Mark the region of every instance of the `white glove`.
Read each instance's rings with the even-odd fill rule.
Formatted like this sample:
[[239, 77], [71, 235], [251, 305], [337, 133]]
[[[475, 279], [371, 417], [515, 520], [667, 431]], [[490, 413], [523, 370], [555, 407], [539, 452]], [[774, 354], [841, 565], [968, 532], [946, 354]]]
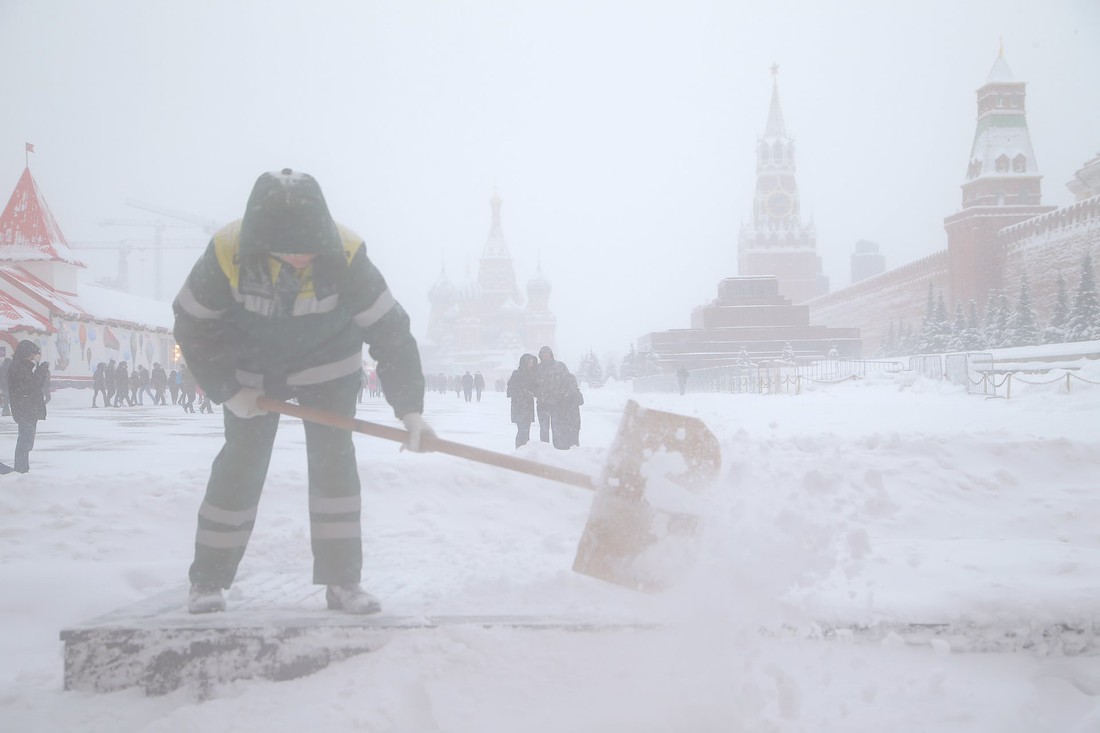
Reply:
[[267, 414], [267, 411], [261, 409], [257, 403], [258, 398], [263, 395], [262, 390], [243, 386], [237, 393], [223, 403], [223, 407], [230, 410], [236, 416], [243, 419], [248, 419]]
[[421, 413], [410, 413], [401, 418], [408, 433], [408, 441], [402, 446], [402, 450], [407, 449], [416, 452], [422, 452], [420, 444], [424, 436], [436, 437], [434, 431], [423, 418]]

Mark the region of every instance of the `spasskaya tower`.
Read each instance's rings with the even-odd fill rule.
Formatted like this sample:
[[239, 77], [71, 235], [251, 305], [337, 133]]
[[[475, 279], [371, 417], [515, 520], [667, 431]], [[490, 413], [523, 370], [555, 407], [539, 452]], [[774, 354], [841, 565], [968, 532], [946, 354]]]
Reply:
[[796, 179], [795, 149], [794, 140], [787, 133], [779, 100], [777, 79], [778, 65], [771, 66], [773, 82], [771, 102], [765, 131], [757, 144], [756, 182], [752, 221], [742, 225], [738, 245], [738, 268], [740, 276], [774, 276], [778, 278], [780, 294], [795, 303], [801, 303], [818, 295], [818, 261], [816, 249], [816, 230], [813, 223], [802, 224], [799, 195]]

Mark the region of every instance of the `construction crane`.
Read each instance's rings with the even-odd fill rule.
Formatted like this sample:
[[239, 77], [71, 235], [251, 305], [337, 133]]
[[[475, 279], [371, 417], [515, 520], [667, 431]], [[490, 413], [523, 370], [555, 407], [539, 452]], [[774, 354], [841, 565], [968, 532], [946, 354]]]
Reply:
[[200, 215], [168, 208], [131, 199], [127, 199], [126, 204], [130, 206], [178, 220], [188, 222], [199, 227], [208, 235], [214, 234], [221, 226], [219, 222]]
[[189, 228], [188, 224], [178, 224], [159, 221], [104, 219], [99, 222], [104, 226], [151, 227], [154, 231], [154, 242], [150, 245], [132, 245], [124, 242], [120, 245], [113, 245], [119, 248], [120, 255], [119, 270], [119, 284], [122, 289], [129, 290], [127, 256], [131, 250], [153, 250], [155, 258], [155, 270], [154, 297], [159, 300], [163, 298], [162, 278], [163, 272], [163, 252], [167, 249], [198, 249], [205, 246], [205, 242], [190, 244], [170, 244], [165, 242], [163, 234], [165, 229], [172, 228]]
[[115, 279], [108, 282], [112, 287], [129, 292], [128, 263], [128, 257], [133, 247], [126, 239], [116, 242], [68, 242], [75, 251], [112, 249], [118, 251], [117, 275]]

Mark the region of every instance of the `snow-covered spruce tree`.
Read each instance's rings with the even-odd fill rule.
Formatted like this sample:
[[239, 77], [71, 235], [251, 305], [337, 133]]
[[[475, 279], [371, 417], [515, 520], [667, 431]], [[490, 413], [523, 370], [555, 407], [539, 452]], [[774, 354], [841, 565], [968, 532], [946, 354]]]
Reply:
[[795, 353], [790, 342], [785, 342], [781, 357], [782, 360], [787, 362], [794, 363], [796, 359]]
[[972, 299], [968, 302], [969, 316], [967, 322], [967, 328], [964, 340], [964, 350], [969, 351], [983, 350], [988, 347], [987, 342], [984, 336], [976, 302]]
[[1067, 341], [1066, 332], [1070, 314], [1070, 304], [1065, 280], [1061, 272], [1058, 273], [1056, 298], [1052, 308], [1050, 322], [1043, 332], [1043, 343], [1062, 343]]
[[950, 324], [947, 318], [946, 309], [941, 292], [937, 295], [930, 281], [928, 292], [925, 317], [918, 335], [918, 341], [917, 346], [919, 353], [941, 353], [947, 350], [950, 331]]
[[659, 356], [653, 351], [645, 351], [640, 354], [640, 366], [641, 372], [638, 376], [652, 376], [660, 373]]
[[935, 314], [933, 324], [933, 342], [936, 348], [934, 352], [939, 353], [947, 351], [952, 331], [951, 323], [949, 319], [942, 291], [937, 293]]
[[989, 348], [1000, 348], [1005, 345], [1008, 333], [1008, 325], [1009, 311], [1007, 298], [1002, 291], [991, 290], [988, 297], [986, 309], [987, 314], [984, 332], [985, 339]]
[[576, 375], [579, 382], [585, 384], [590, 388], [597, 388], [602, 386], [604, 382], [603, 377], [603, 371], [598, 358], [592, 349], [583, 356]]
[[929, 282], [927, 296], [925, 314], [920, 328], [917, 335], [917, 344], [916, 342], [917, 353], [929, 353], [933, 351], [932, 342], [933, 338], [932, 334], [935, 315], [935, 308], [934, 287], [932, 282]]
[[618, 380], [618, 375], [616, 365], [616, 361], [614, 355], [609, 355], [606, 362], [604, 374], [606, 380]]
[[1028, 278], [1025, 274], [1021, 282], [1015, 309], [1008, 320], [1008, 342], [1005, 346], [1028, 346], [1040, 343], [1040, 333], [1036, 317], [1030, 299]]
[[632, 379], [639, 376], [635, 367], [637, 360], [637, 354], [632, 343], [629, 351], [622, 359], [620, 370], [620, 378], [624, 381]]
[[962, 303], [957, 301], [955, 305], [954, 319], [950, 336], [948, 340], [948, 350], [954, 352], [961, 352], [967, 350], [966, 341], [967, 322]]
[[1067, 340], [1073, 342], [1095, 340], [1100, 339], [1100, 301], [1098, 297], [1093, 271], [1091, 253], [1086, 253], [1082, 265], [1079, 285], [1067, 327]]

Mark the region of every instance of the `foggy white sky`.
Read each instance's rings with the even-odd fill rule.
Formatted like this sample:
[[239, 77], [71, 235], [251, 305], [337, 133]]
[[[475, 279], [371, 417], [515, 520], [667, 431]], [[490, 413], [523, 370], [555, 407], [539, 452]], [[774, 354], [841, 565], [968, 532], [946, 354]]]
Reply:
[[[523, 289], [539, 258], [553, 289], [560, 355], [574, 363], [587, 349], [622, 353], [643, 332], [688, 326], [691, 309], [713, 298], [719, 278], [735, 275], [739, 224], [751, 217], [755, 142], [765, 124], [775, 61], [787, 128], [796, 137], [802, 212], [817, 223], [819, 252], [834, 289], [849, 283], [849, 254], [859, 238], [877, 241], [891, 268], [945, 247], [942, 219], [956, 210], [975, 123], [975, 90], [986, 78], [1002, 40], [1015, 77], [1028, 83], [1028, 119], [1048, 205], [1072, 201], [1063, 183], [1100, 149], [1100, 4], [1092, 0], [968, 0], [899, 5], [881, 2], [569, 2], [157, 2], [0, 0], [0, 100], [0, 197], [7, 198], [24, 167], [24, 141], [36, 144], [30, 167], [69, 241], [150, 241], [152, 229], [100, 226], [102, 219], [159, 219], [124, 203], [129, 197], [226, 221], [239, 217], [253, 181], [262, 171], [289, 166], [317, 176], [336, 218], [360, 232], [423, 339], [428, 313], [427, 291], [444, 265], [455, 282], [474, 272], [489, 227], [489, 200], [495, 183], [504, 201], [504, 227]], [[165, 292], [176, 291], [196, 253], [166, 255]], [[101, 251], [84, 256], [98, 274], [113, 275], [116, 256]], [[131, 258], [132, 278], [151, 277], [152, 254]], [[169, 239], [205, 242], [199, 229], [168, 229]]]

